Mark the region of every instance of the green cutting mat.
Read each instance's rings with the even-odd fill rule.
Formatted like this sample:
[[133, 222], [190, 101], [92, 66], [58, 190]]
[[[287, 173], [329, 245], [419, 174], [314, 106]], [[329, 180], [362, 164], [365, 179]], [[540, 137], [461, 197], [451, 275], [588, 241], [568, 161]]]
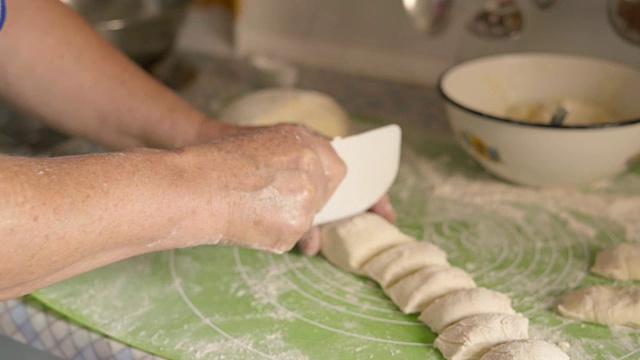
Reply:
[[[417, 316], [402, 315], [373, 281], [335, 269], [321, 257], [307, 258], [295, 254], [273, 255], [244, 249], [216, 246], [202, 247], [151, 254], [118, 263], [60, 283], [35, 293], [35, 297], [53, 309], [92, 329], [144, 350], [172, 359], [441, 359], [440, 353], [431, 346], [436, 335], [416, 320]], [[569, 289], [588, 284], [612, 282], [588, 274], [587, 270], [596, 250], [616, 242], [638, 239], [640, 216], [640, 171], [636, 169], [612, 182], [580, 190], [536, 190], [503, 183], [486, 174], [446, 136], [427, 136], [420, 129], [405, 129], [405, 146], [399, 177], [390, 193], [399, 213], [398, 225], [407, 233], [434, 242], [448, 252], [451, 263], [470, 271], [479, 285], [511, 294], [516, 309], [531, 318], [530, 335], [557, 343], [576, 359], [640, 359], [639, 331], [578, 322], [559, 317], [553, 310], [560, 294]]]

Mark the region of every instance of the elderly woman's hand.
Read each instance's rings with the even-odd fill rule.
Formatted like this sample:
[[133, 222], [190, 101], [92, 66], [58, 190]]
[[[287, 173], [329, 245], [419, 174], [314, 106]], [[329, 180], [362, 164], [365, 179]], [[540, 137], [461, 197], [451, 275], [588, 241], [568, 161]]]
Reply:
[[[227, 127], [227, 133], [215, 132], [220, 138], [207, 144], [185, 148], [182, 155], [189, 158], [189, 163], [197, 164], [201, 175], [208, 172], [212, 175], [199, 178], [213, 195], [211, 202], [216, 204], [216, 212], [211, 220], [216, 229], [226, 229], [213, 242], [220, 240], [242, 246], [277, 252], [290, 250], [301, 237], [309, 231], [314, 216], [326, 203], [346, 173], [345, 165], [335, 152], [327, 139], [301, 126], [293, 125], [277, 125], [272, 127], [254, 128], [243, 128]], [[210, 152], [211, 148], [215, 149], [214, 156]], [[204, 224], [206, 220], [194, 222]]]
[[[264, 127], [242, 127], [215, 121], [210, 121], [202, 124], [198, 133], [198, 142], [205, 142], [217, 138], [242, 134], [246, 134], [267, 129]], [[298, 249], [302, 254], [312, 256], [317, 254], [320, 249], [321, 241], [319, 227], [316, 226], [309, 229], [300, 239], [298, 245]], [[396, 214], [390, 201], [388, 195], [385, 195], [369, 210], [380, 215], [391, 222], [395, 221]]]

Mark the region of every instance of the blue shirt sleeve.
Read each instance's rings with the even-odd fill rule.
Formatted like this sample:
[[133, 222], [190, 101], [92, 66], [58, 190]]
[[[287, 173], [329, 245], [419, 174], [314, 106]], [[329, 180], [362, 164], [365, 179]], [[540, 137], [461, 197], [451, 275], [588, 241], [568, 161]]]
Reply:
[[4, 0], [0, 0], [0, 30], [1, 30], [4, 24], [6, 16], [6, 1]]

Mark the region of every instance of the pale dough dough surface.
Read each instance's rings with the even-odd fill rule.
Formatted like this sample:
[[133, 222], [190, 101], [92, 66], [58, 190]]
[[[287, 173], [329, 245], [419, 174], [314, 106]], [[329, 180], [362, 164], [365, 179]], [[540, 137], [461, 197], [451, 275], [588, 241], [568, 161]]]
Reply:
[[615, 279], [624, 280], [640, 280], [640, 244], [630, 243], [624, 243], [605, 249], [597, 253], [594, 266], [591, 268], [591, 272], [603, 276]]
[[491, 313], [514, 314], [516, 313], [511, 304], [511, 299], [505, 294], [484, 288], [473, 288], [459, 290], [448, 294], [437, 299], [426, 308], [421, 314], [419, 319], [434, 331], [440, 333], [448, 326], [466, 317], [483, 313]]
[[474, 280], [467, 272], [459, 268], [445, 265], [432, 265], [424, 268], [400, 280], [389, 288], [383, 288], [385, 292], [398, 307], [406, 314], [420, 312], [426, 308], [429, 304], [438, 298], [451, 292], [462, 289], [476, 287]]
[[257, 91], [246, 95], [234, 101], [228, 106], [223, 109], [219, 116], [222, 121], [243, 126], [262, 126], [283, 123], [294, 123], [304, 125], [329, 137], [345, 136], [349, 134], [350, 120], [347, 113], [334, 99], [327, 95], [319, 92], [307, 90], [286, 88], [275, 88]]
[[436, 339], [434, 344], [436, 348], [440, 350], [445, 357], [450, 360], [472, 360], [479, 359], [494, 346], [506, 342], [516, 340], [528, 339], [528, 318], [519, 315], [501, 314], [480, 314], [468, 317], [446, 328]]
[[603, 286], [592, 286], [579, 289], [568, 293], [563, 296], [560, 304], [557, 309], [563, 316], [583, 321], [614, 325], [623, 325], [636, 327], [640, 327], [640, 287], [630, 286], [623, 287]]
[[367, 212], [356, 216], [325, 225], [321, 229], [322, 242], [321, 251], [325, 258], [335, 265], [345, 270], [359, 274], [364, 274], [361, 268], [363, 264], [379, 253], [395, 245], [417, 241], [412, 237], [403, 233], [396, 227], [380, 216], [371, 212]]
[[487, 353], [481, 357], [481, 360], [570, 360], [569, 356], [559, 348], [553, 344], [540, 340], [518, 340], [501, 344], [494, 347]]
[[446, 252], [430, 242], [424, 241], [418, 241], [397, 245], [384, 251], [367, 262], [363, 267], [364, 272], [383, 287], [388, 287], [394, 284], [402, 278], [422, 268], [432, 265], [448, 265], [447, 256]]

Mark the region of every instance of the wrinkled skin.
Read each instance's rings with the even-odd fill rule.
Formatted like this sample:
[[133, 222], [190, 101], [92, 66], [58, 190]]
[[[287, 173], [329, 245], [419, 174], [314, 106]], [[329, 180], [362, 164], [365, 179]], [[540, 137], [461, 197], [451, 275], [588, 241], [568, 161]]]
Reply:
[[269, 251], [282, 252], [290, 250], [300, 238], [309, 238], [305, 233], [317, 233], [309, 229], [314, 216], [326, 203], [346, 174], [346, 167], [332, 148], [327, 139], [302, 126], [294, 125], [278, 125], [273, 127], [247, 128], [230, 127], [226, 137], [213, 142], [224, 152], [228, 152], [229, 156], [225, 163], [230, 164], [221, 175], [210, 182], [213, 187], [234, 189], [226, 200], [230, 211], [227, 221], [226, 239], [236, 239], [235, 244]]
[[[226, 136], [249, 133], [263, 129], [263, 127], [250, 128], [244, 127], [239, 127], [222, 123], [210, 122], [204, 122], [200, 129], [197, 141], [204, 141], [222, 136]], [[319, 228], [316, 226], [311, 228], [302, 235], [296, 247], [302, 254], [310, 256], [316, 255], [320, 251], [321, 240]], [[395, 222], [396, 214], [390, 201], [388, 195], [385, 195], [369, 210], [382, 216], [390, 222]]]

